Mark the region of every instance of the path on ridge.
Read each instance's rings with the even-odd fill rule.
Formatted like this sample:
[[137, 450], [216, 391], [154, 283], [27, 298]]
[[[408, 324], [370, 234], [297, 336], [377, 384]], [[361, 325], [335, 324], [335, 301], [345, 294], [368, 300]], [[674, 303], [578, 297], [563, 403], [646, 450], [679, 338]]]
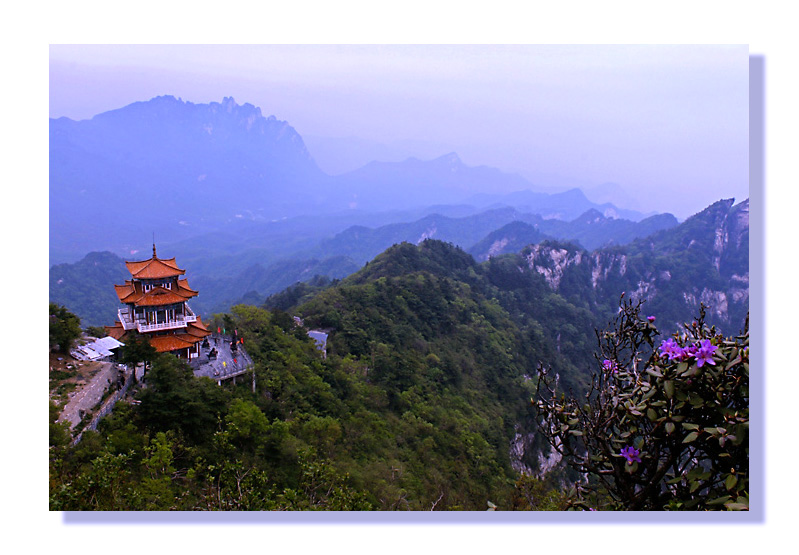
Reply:
[[116, 376], [116, 370], [113, 364], [109, 362], [102, 362], [100, 368], [90, 381], [71, 394], [69, 400], [62, 410], [58, 420], [60, 422], [68, 421], [70, 425], [70, 428], [74, 428], [81, 420], [80, 411], [89, 411], [100, 403], [104, 394], [110, 383], [114, 383]]

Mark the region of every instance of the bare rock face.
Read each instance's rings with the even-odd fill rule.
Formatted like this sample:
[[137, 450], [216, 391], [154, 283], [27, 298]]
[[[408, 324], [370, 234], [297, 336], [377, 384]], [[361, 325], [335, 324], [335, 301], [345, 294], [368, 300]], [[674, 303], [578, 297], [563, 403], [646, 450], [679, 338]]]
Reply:
[[607, 280], [608, 276], [613, 272], [620, 276], [624, 276], [627, 269], [627, 256], [623, 254], [608, 254], [601, 251], [595, 251], [591, 256], [591, 262], [592, 266], [591, 275], [591, 280], [592, 288], [596, 289], [598, 283], [603, 280]]
[[557, 291], [565, 270], [570, 266], [582, 264], [583, 258], [583, 252], [579, 251], [575, 252], [571, 252], [565, 248], [554, 247], [545, 243], [530, 246], [530, 251], [526, 257], [529, 268], [534, 270], [543, 276], [548, 284], [553, 290]]
[[502, 238], [494, 241], [489, 249], [488, 254], [489, 258], [497, 255], [502, 252], [502, 249], [508, 244], [509, 240], [508, 238]]
[[706, 307], [706, 315], [713, 323], [728, 327], [733, 334], [740, 329], [748, 314], [749, 284], [748, 249], [749, 200], [734, 205], [734, 199], [722, 199], [675, 227], [663, 230], [628, 245], [597, 249], [590, 253], [576, 246], [547, 241], [529, 246], [522, 251], [527, 267], [541, 275], [552, 290], [564, 294], [581, 297], [589, 303], [607, 304], [624, 293], [627, 299], [646, 302], [649, 310], [664, 317], [661, 321], [678, 327], [698, 314], [700, 303]]
[[435, 222], [434, 222], [425, 230], [419, 238], [416, 243], [417, 245], [423, 242], [424, 240], [433, 238], [437, 232], [437, 228]]
[[542, 478], [558, 466], [563, 457], [554, 449], [550, 448], [548, 453], [539, 450], [536, 457], [537, 463], [537, 469], [532, 468], [524, 462], [525, 455], [532, 452], [534, 443], [535, 433], [521, 433], [517, 424], [514, 440], [511, 442], [509, 454], [510, 454], [511, 466], [516, 473]]

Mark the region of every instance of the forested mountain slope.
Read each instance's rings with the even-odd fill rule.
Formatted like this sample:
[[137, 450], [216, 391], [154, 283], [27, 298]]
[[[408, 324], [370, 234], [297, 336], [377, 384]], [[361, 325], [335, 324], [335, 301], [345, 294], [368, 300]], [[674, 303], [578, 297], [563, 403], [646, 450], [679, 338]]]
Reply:
[[[741, 287], [748, 275], [748, 201], [735, 206], [731, 200], [718, 202], [679, 226], [626, 246], [587, 252], [571, 244], [544, 241], [517, 254], [497, 256], [479, 264], [459, 247], [435, 240], [395, 245], [340, 282], [323, 281], [275, 297], [287, 311], [239, 305], [219, 323], [238, 329], [255, 364], [254, 373], [236, 387], [219, 387], [211, 381], [197, 379], [173, 357], [155, 360], [144, 388], [135, 395], [141, 404], [119, 410], [72, 450], [53, 435], [50, 509], [281, 509], [484, 510], [490, 501], [501, 508], [521, 507], [519, 470], [535, 475], [552, 469], [549, 449], [536, 427], [531, 401], [538, 365], [549, 368], [560, 389], [581, 395], [598, 367], [595, 330], [603, 328], [617, 308], [620, 294], [646, 301], [643, 309], [660, 323], [691, 321], [700, 301], [719, 291], [728, 301], [725, 312], [712, 303], [708, 312], [733, 327], [736, 314], [744, 318], [749, 289]], [[291, 315], [302, 316], [305, 326], [328, 331], [328, 356], [323, 358], [304, 329], [296, 326]], [[564, 475], [555, 473], [543, 487], [559, 484]]]

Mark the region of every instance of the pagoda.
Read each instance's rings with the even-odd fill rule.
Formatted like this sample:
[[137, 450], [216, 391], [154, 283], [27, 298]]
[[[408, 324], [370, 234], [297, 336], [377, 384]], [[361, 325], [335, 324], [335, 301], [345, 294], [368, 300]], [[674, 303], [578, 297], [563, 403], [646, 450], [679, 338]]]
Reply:
[[145, 336], [157, 352], [170, 352], [181, 358], [190, 359], [199, 357], [201, 340], [211, 334], [201, 320], [190, 308], [187, 301], [199, 294], [191, 289], [183, 276], [186, 272], [177, 266], [175, 259], [159, 259], [154, 244], [152, 258], [141, 261], [129, 261], [125, 263], [132, 277], [122, 285], [115, 285], [116, 293], [123, 306], [118, 311], [118, 319], [113, 326], [105, 326], [108, 335], [123, 342], [125, 336], [135, 331]]

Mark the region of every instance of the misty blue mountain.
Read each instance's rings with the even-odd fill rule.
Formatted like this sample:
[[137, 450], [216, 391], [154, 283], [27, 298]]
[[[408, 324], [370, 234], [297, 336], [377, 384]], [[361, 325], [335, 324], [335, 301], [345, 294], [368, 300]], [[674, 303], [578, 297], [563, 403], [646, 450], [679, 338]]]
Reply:
[[[741, 223], [749, 203], [715, 205], [681, 224], [670, 214], [646, 215], [609, 204], [594, 204], [577, 188], [558, 193], [537, 192], [523, 177], [488, 167], [468, 167], [454, 152], [429, 160], [411, 158], [398, 162], [371, 162], [358, 169], [334, 176], [320, 170], [299, 134], [286, 122], [264, 116], [259, 108], [226, 98], [220, 103], [196, 104], [165, 95], [76, 122], [65, 118], [50, 120], [50, 258], [57, 263], [50, 270], [50, 299], [72, 308], [88, 324], [100, 325], [113, 320], [117, 304], [110, 285], [122, 282], [123, 259], [135, 259], [153, 238], [191, 269], [193, 285], [204, 293], [194, 302], [200, 312], [219, 312], [244, 299], [256, 304], [292, 285], [318, 277], [341, 280], [395, 244], [433, 239], [451, 243], [469, 252], [479, 262], [502, 255], [525, 257], [526, 265], [543, 274], [563, 274], [554, 287], [589, 307], [607, 306], [621, 293], [652, 297], [671, 318], [691, 318], [690, 309], [699, 302], [711, 303], [720, 322], [739, 322], [748, 290], [748, 241], [748, 221]], [[722, 237], [732, 236], [739, 247], [719, 246]], [[738, 214], [719, 223], [718, 211]], [[679, 300], [680, 308], [667, 308], [672, 296]]]
[[[50, 263], [76, 261], [90, 251], [107, 250], [122, 255], [147, 246], [154, 234], [159, 243], [170, 243], [210, 233], [228, 233], [245, 240], [242, 230], [258, 234], [276, 229], [240, 224], [272, 224], [304, 218], [301, 231], [288, 238], [296, 242], [321, 227], [335, 234], [355, 224], [376, 226], [418, 219], [430, 205], [466, 205], [475, 210], [507, 206], [546, 217], [575, 218], [592, 207], [607, 215], [639, 221], [643, 216], [608, 204], [594, 205], [578, 190], [552, 195], [530, 191], [534, 186], [519, 176], [493, 168], [465, 166], [454, 153], [425, 161], [411, 158], [402, 162], [372, 162], [357, 170], [333, 177], [320, 170], [299, 133], [287, 122], [263, 115], [259, 107], [225, 98], [221, 103], [196, 104], [169, 96], [161, 96], [75, 122], [65, 117], [50, 120]], [[284, 243], [288, 236], [280, 229], [268, 241]], [[396, 214], [402, 212], [416, 212], [416, 219]], [[486, 190], [507, 192], [487, 195]]]

